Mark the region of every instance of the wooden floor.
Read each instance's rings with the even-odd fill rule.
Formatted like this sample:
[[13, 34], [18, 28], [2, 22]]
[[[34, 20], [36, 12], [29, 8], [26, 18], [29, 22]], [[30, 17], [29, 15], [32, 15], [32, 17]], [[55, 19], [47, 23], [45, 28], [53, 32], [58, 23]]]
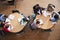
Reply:
[[[8, 34], [4, 36], [0, 36], [0, 40], [60, 40], [60, 19], [54, 27], [53, 27], [51, 32], [47, 31], [36, 30], [32, 31], [31, 31], [27, 25], [25, 28], [25, 29], [24, 33], [19, 34], [21, 35], [12, 34]], [[50, 3], [55, 5], [56, 6], [55, 11], [58, 11], [56, 12], [60, 11], [60, 0], [17, 0], [17, 2], [15, 4], [16, 4], [16, 8], [15, 9], [15, 5], [13, 6], [8, 6], [4, 5], [0, 6], [0, 13], [4, 13], [8, 15], [10, 14], [12, 10], [17, 9], [18, 10], [22, 13], [25, 13], [23, 14], [27, 16], [32, 14], [33, 13], [32, 9], [33, 5], [37, 4], [37, 2], [40, 6], [44, 7], [48, 7], [46, 6]]]

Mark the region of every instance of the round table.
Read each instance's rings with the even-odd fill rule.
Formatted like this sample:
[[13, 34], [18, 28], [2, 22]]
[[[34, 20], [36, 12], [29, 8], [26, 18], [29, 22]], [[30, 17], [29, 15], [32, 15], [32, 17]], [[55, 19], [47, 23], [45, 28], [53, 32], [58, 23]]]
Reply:
[[37, 15], [35, 20], [40, 19], [42, 19], [43, 23], [42, 25], [40, 24], [37, 25], [37, 27], [45, 30], [50, 29], [55, 25], [53, 24], [52, 23], [49, 19], [51, 18], [48, 16], [46, 17], [42, 15]]
[[14, 26], [12, 27], [14, 28], [10, 30], [10, 32], [15, 33], [19, 32], [23, 30], [24, 26], [22, 25], [18, 22], [18, 18], [23, 18], [23, 16], [21, 16], [21, 15], [17, 13], [13, 13], [12, 16], [13, 14], [14, 18], [12, 21], [10, 18], [10, 25]]

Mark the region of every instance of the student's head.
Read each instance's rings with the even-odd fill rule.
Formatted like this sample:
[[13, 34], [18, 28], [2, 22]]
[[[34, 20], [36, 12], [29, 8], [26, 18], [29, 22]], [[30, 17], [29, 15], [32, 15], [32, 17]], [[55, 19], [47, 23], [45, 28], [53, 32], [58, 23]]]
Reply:
[[59, 14], [58, 16], [56, 12], [53, 12], [52, 17], [54, 16], [55, 19], [58, 19], [59, 18]]
[[4, 26], [7, 28], [10, 26], [8, 25]]
[[53, 17], [56, 19], [59, 19], [59, 16], [57, 14]]
[[6, 15], [4, 15], [4, 18], [8, 18], [8, 16]]
[[23, 21], [29, 21], [25, 18], [23, 18]]
[[58, 13], [60, 14], [60, 10]]
[[36, 6], [39, 6], [39, 4], [36, 4]]
[[39, 24], [40, 22], [41, 21], [36, 21], [36, 24]]
[[20, 13], [19, 10], [12, 10], [12, 13]]
[[36, 8], [40, 7], [39, 4], [36, 4]]
[[55, 5], [51, 4], [48, 4], [47, 11], [51, 12], [54, 11]]

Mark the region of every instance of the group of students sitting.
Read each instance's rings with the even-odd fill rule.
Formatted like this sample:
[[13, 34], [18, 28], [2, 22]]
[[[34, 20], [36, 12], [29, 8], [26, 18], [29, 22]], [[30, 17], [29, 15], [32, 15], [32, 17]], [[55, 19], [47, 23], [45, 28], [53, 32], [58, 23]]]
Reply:
[[[33, 22], [29, 24], [31, 25], [29, 25], [32, 30], [37, 28], [37, 26], [36, 25], [40, 23], [38, 20], [33, 20], [35, 19], [37, 15], [43, 15], [43, 13], [48, 13], [46, 12], [52, 13], [47, 15], [50, 15], [50, 21], [55, 22], [57, 22], [58, 19], [60, 19], [60, 10], [59, 12], [55, 12], [54, 10], [55, 6], [56, 5], [50, 4], [49, 3], [47, 8], [40, 7], [39, 4], [37, 4], [33, 6], [33, 7], [34, 14], [32, 14]], [[7, 20], [5, 19], [9, 17], [4, 14], [0, 14], [0, 20], [1, 24], [0, 25], [4, 28], [2, 29], [6, 32], [9, 32], [8, 27], [12, 25], [8, 25], [5, 21]], [[27, 21], [31, 21], [29, 16], [27, 17], [22, 14], [20, 14], [24, 16], [23, 21]], [[14, 12], [21, 13], [17, 10], [13, 10], [12, 13], [16, 13]], [[28, 23], [29, 23], [30, 22], [28, 22]]]
[[[39, 4], [37, 4], [33, 6], [33, 10], [34, 12], [33, 17], [36, 17], [36, 15], [45, 15], [46, 18], [48, 14], [49, 17], [50, 15], [50, 19], [49, 20], [55, 24], [56, 24], [56, 23], [60, 18], [60, 11], [56, 12], [55, 12], [54, 8], [55, 10], [55, 5], [51, 4], [48, 4], [47, 8], [40, 7]], [[37, 24], [41, 23], [37, 20], [34, 20], [30, 25], [30, 27], [32, 30], [37, 29]]]
[[[8, 17], [8, 16], [4, 14], [0, 14], [0, 27], [2, 27], [2, 31], [6, 32], [10, 32], [10, 28], [14, 27], [13, 26], [9, 24], [8, 25], [8, 21], [7, 23], [6, 21]], [[21, 20], [20, 25], [23, 21], [23, 24], [24, 22], [28, 22], [29, 20], [25, 15], [21, 14], [24, 18]], [[13, 10], [12, 13], [16, 13], [20, 14], [21, 13], [17, 10]], [[26, 25], [24, 25], [24, 26], [25, 26]]]

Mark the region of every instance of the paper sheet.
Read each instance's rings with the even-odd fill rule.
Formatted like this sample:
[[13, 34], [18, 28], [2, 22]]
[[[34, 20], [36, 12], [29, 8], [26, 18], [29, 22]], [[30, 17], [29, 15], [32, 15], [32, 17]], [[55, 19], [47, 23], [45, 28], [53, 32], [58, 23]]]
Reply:
[[14, 19], [14, 15], [9, 15], [9, 17], [8, 18], [13, 20]]
[[13, 29], [13, 27], [9, 26], [8, 29], [9, 30]]
[[7, 17], [5, 22], [10, 22], [10, 21]]
[[43, 11], [43, 15], [46, 17], [49, 15], [45, 12], [47, 11]]

